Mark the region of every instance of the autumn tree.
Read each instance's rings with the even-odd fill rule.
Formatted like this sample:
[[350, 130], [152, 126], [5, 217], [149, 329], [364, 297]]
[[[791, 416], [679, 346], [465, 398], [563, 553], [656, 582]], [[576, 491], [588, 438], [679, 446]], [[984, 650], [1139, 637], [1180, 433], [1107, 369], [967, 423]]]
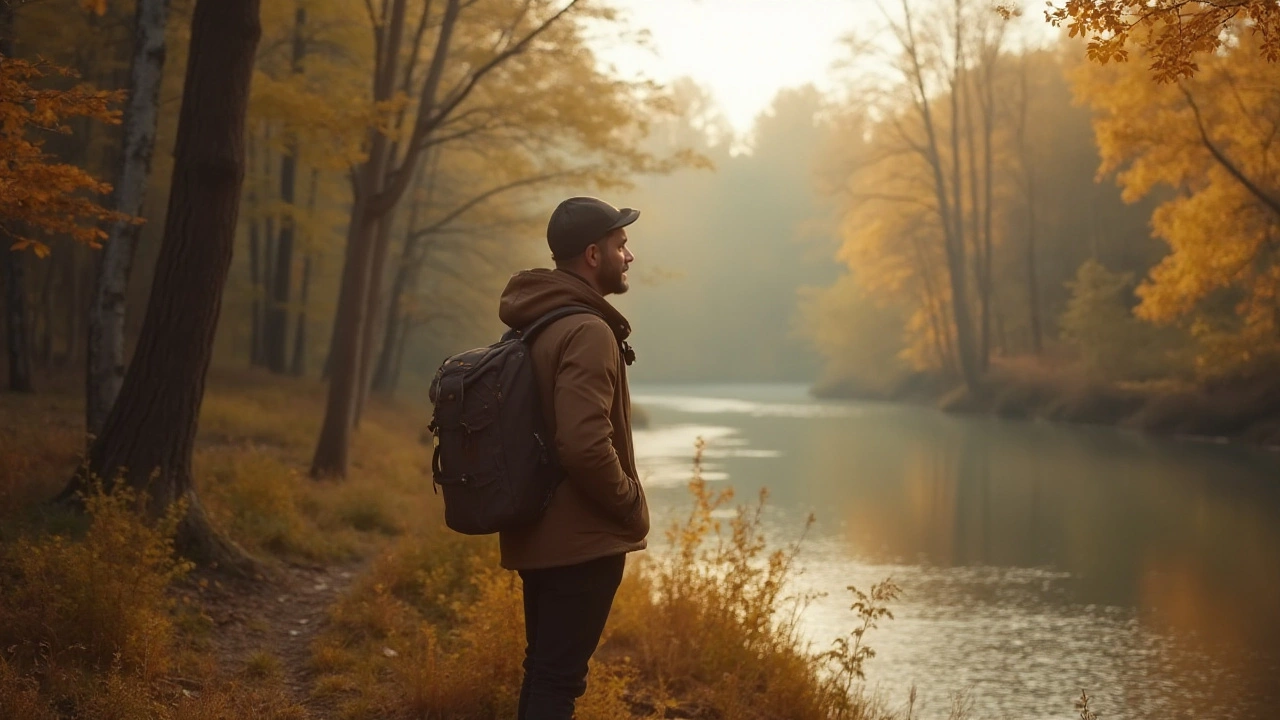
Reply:
[[1077, 352], [1082, 364], [1087, 370], [1112, 378], [1123, 376], [1127, 359], [1135, 351], [1131, 344], [1139, 327], [1129, 308], [1133, 284], [1133, 275], [1113, 272], [1094, 259], [1082, 264], [1073, 280], [1066, 283], [1071, 291], [1071, 297], [1060, 321], [1064, 341]]
[[[1167, 253], [1160, 243], [1148, 237], [1151, 213], [1163, 196], [1125, 204], [1115, 186], [1094, 181], [1099, 162], [1090, 109], [1074, 101], [1066, 70], [1075, 66], [1072, 44], [1003, 52], [991, 73], [995, 96], [991, 142], [992, 186], [988, 192], [981, 106], [982, 66], [971, 67], [962, 91], [976, 94], [968, 114], [960, 101], [961, 207], [971, 288], [990, 283], [988, 343], [1004, 357], [1043, 351], [1043, 363], [1064, 357], [1060, 321], [1071, 299], [1068, 283], [1082, 263], [1090, 259], [1140, 279]], [[844, 211], [838, 260], [849, 269], [844, 283], [863, 289], [863, 300], [879, 311], [902, 318], [900, 363], [913, 370], [960, 376], [948, 267], [932, 167], [921, 158], [922, 121], [900, 79], [886, 87], [854, 85], [831, 147], [822, 154], [844, 173], [831, 172], [831, 191]], [[838, 338], [841, 331], [825, 326], [843, 316], [851, 323], [867, 323], [874, 315], [854, 301], [853, 289], [812, 294], [806, 302], [805, 333], [811, 338]], [[834, 356], [836, 343], [819, 342], [827, 361], [829, 386], [859, 388], [858, 377], [875, 377], [881, 372]], [[941, 136], [950, 137], [949, 87], [934, 74], [933, 114]], [[950, 141], [941, 144], [948, 194], [953, 198]], [[970, 296], [975, 318], [981, 318], [982, 304], [976, 292]], [[968, 34], [970, 47], [982, 47], [981, 34]]]
[[1202, 341], [1200, 372], [1210, 374], [1245, 368], [1280, 351], [1280, 266], [1274, 250], [1280, 231], [1280, 152], [1273, 141], [1280, 127], [1280, 78], [1260, 47], [1264, 38], [1242, 33], [1239, 45], [1207, 59], [1194, 78], [1167, 84], [1151, 83], [1144, 70], [1130, 65], [1084, 66], [1078, 78], [1077, 91], [1100, 113], [1096, 125], [1103, 175], [1115, 174], [1127, 200], [1136, 201], [1165, 187], [1175, 192], [1155, 210], [1151, 222], [1154, 234], [1168, 244], [1170, 252], [1139, 287], [1138, 316], [1158, 324], [1175, 324], [1190, 328]]
[[65, 236], [95, 247], [105, 236], [96, 223], [104, 221], [127, 222], [126, 216], [105, 210], [93, 197], [109, 192], [111, 187], [77, 166], [58, 161], [45, 147], [48, 136], [71, 133], [69, 119], [80, 117], [107, 124], [120, 121], [114, 106], [120, 96], [78, 83], [64, 90], [44, 84], [52, 77], [75, 79], [74, 71], [42, 61], [26, 61], [13, 57], [11, 7], [0, 4], [0, 156], [7, 160], [0, 164], [0, 240], [4, 253], [10, 386], [14, 391], [30, 391], [30, 340], [26, 307], [24, 268], [28, 249], [40, 258], [49, 255], [48, 237]]
[[[88, 470], [105, 477], [121, 476], [132, 485], [148, 489], [154, 512], [162, 512], [178, 501], [187, 504], [180, 539], [194, 557], [233, 563], [238, 555], [210, 527], [193, 488], [191, 466], [193, 446], [224, 284], [231, 258], [244, 169], [244, 124], [255, 50], [259, 37], [259, 0], [198, 0], [194, 12], [164, 237], [139, 340], [118, 397], [89, 453]], [[63, 494], [69, 498], [87, 479], [78, 476]]]
[[1068, 0], [1061, 4], [1051, 4], [1045, 14], [1047, 20], [1056, 26], [1066, 25], [1071, 37], [1089, 37], [1087, 52], [1088, 59], [1101, 63], [1127, 60], [1131, 49], [1136, 45], [1155, 79], [1164, 83], [1190, 78], [1199, 70], [1201, 60], [1211, 61], [1215, 53], [1245, 39], [1257, 58], [1272, 62], [1280, 60], [1280, 5], [1272, 0], [1230, 0], [1226, 3], [1195, 0]]
[[[486, 87], [501, 85], [503, 92], [549, 92], [543, 86], [520, 83], [534, 65], [572, 58], [567, 77], [576, 77], [578, 55], [568, 49], [584, 47], [583, 29], [571, 20], [578, 1], [511, 0], [471, 3], [449, 0], [441, 8], [434, 4], [412, 7], [408, 0], [391, 0], [379, 9], [369, 6], [376, 41], [372, 100], [375, 106], [392, 108], [384, 125], [370, 127], [365, 144], [365, 160], [351, 170], [354, 195], [348, 243], [330, 349], [331, 379], [325, 417], [312, 466], [313, 476], [345, 475], [350, 434], [363, 388], [370, 379], [377, 333], [368, 325], [377, 314], [397, 208], [427, 150], [479, 134], [518, 130], [521, 117], [509, 114], [515, 103], [502, 104], [499, 92], [486, 96]], [[598, 99], [589, 99], [593, 111], [583, 121], [613, 128], [617, 113], [611, 108], [601, 113]], [[610, 15], [581, 11], [582, 18], [610, 19]], [[569, 82], [555, 86], [558, 91], [572, 90]], [[499, 79], [516, 78], [509, 84]]]
[[[995, 139], [997, 115], [995, 79], [1004, 31], [1003, 22], [961, 0], [921, 8], [903, 0], [900, 17], [887, 20], [896, 42], [891, 63], [900, 79], [866, 93], [886, 119], [875, 128], [876, 149], [855, 168], [850, 181], [851, 212], [867, 221], [846, 223], [852, 245], [877, 245], [898, 258], [902, 266], [894, 277], [913, 276], [921, 299], [913, 324], [933, 346], [928, 352], [972, 388], [977, 386], [989, 356], [993, 290]], [[866, 213], [882, 218], [871, 222]]]
[[[476, 87], [449, 136], [434, 144], [419, 169], [420, 194], [406, 200], [403, 240], [384, 277], [374, 274], [370, 289], [370, 317], [362, 341], [361, 365], [367, 374], [357, 406], [357, 419], [365, 390], [391, 391], [411, 324], [403, 309], [429, 268], [447, 258], [456, 272], [506, 276], [516, 268], [504, 266], [504, 258], [516, 255], [511, 246], [541, 232], [520, 222], [531, 214], [540, 218], [545, 211], [525, 208], [529, 198], [545, 198], [550, 191], [581, 192], [583, 188], [618, 188], [631, 174], [662, 173], [701, 160], [686, 148], [675, 147], [656, 154], [639, 147], [651, 123], [671, 112], [665, 91], [649, 85], [623, 82], [599, 71], [593, 54], [568, 51], [583, 44], [576, 24], [565, 22], [546, 30], [545, 43], [494, 69], [485, 83]], [[581, 107], [592, 107], [591, 113], [573, 111]]]

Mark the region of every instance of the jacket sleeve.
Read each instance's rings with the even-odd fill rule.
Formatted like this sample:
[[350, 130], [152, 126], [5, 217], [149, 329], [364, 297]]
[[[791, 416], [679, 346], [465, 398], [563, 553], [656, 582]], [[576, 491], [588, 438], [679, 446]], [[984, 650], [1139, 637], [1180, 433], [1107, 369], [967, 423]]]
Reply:
[[643, 505], [637, 482], [625, 473], [612, 441], [615, 430], [611, 420], [611, 412], [618, 376], [619, 350], [612, 332], [606, 324], [592, 319], [571, 330], [565, 339], [554, 383], [555, 442], [558, 458], [570, 482], [607, 514], [623, 524], [631, 524]]

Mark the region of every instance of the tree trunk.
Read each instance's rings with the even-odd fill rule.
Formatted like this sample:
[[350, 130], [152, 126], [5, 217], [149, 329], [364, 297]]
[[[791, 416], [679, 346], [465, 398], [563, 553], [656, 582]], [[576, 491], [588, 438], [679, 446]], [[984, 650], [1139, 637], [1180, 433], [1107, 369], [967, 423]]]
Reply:
[[[263, 122], [261, 144], [252, 141], [248, 158], [248, 169], [251, 185], [248, 195], [254, 214], [249, 223], [251, 260], [250, 270], [253, 293], [251, 331], [252, 335], [250, 359], [251, 367], [265, 367], [268, 363], [268, 317], [272, 300], [272, 281], [275, 225], [271, 213], [263, 211], [267, 204], [267, 199], [258, 197], [258, 187], [266, 188], [270, 186], [272, 163], [270, 147], [271, 137], [271, 125]], [[262, 183], [253, 182], [253, 174], [262, 171]]]
[[80, 277], [79, 247], [73, 247], [67, 254], [64, 270], [63, 283], [67, 290], [68, 297], [63, 309], [65, 313], [64, 318], [65, 342], [64, 353], [60, 363], [65, 366], [70, 367], [77, 361], [79, 352], [80, 327], [81, 317], [87, 317], [87, 312], [82, 313], [82, 299]]
[[1043, 335], [1038, 282], [1038, 267], [1036, 251], [1036, 190], [1034, 177], [1029, 174], [1027, 184], [1028, 224], [1026, 236], [1026, 262], [1028, 298], [1033, 351], [1037, 355], [1043, 354]]
[[[345, 477], [348, 465], [349, 442], [358, 387], [362, 376], [359, 365], [361, 336], [365, 316], [370, 262], [375, 221], [371, 223], [364, 210], [364, 198], [358, 198], [348, 233], [349, 254], [342, 273], [339, 302], [335, 316], [334, 334], [330, 347], [330, 382], [325, 414], [310, 472], [313, 478]], [[365, 180], [370, 188], [376, 188], [382, 164], [376, 160], [380, 152], [366, 162]], [[374, 140], [375, 151], [380, 143]]]
[[1019, 65], [1019, 87], [1020, 93], [1017, 120], [1015, 130], [1024, 182], [1025, 199], [1027, 208], [1027, 220], [1025, 258], [1027, 275], [1028, 306], [1032, 348], [1035, 355], [1043, 354], [1043, 336], [1036, 250], [1036, 219], [1037, 193], [1034, 158], [1027, 136], [1027, 119], [1030, 102], [1028, 82], [1028, 63], [1024, 54]]
[[[99, 432], [120, 390], [125, 371], [125, 347], [124, 330], [128, 281], [142, 227], [135, 223], [115, 222], [108, 229], [88, 317], [88, 343], [86, 413], [87, 431], [93, 436]], [[138, 0], [136, 8], [134, 49], [130, 73], [130, 94], [124, 113], [121, 170], [114, 189], [113, 208], [129, 216], [140, 216], [156, 138], [158, 111], [158, 98], [166, 55], [165, 34], [169, 0]]]
[[[963, 222], [960, 163], [960, 148], [958, 100], [959, 82], [965, 62], [962, 27], [962, 0], [955, 0], [954, 66], [951, 82], [951, 142], [953, 207], [951, 236], [947, 245], [948, 268], [952, 287], [952, 302], [962, 373], [966, 384], [971, 390], [977, 388], [981, 373], [977, 359], [967, 290], [965, 258], [966, 250]], [[940, 189], [945, 196], [945, 185]]]
[[[283, 374], [288, 371], [288, 323], [293, 265], [293, 250], [296, 225], [294, 211], [297, 158], [299, 150], [296, 136], [290, 133], [286, 151], [281, 159], [280, 172], [281, 200], [291, 208], [281, 219], [281, 225], [276, 251], [274, 274], [266, 319], [267, 355], [268, 366], [273, 373]], [[291, 72], [295, 75], [302, 75], [306, 45], [303, 31], [306, 20], [305, 8], [298, 6], [295, 11]]]
[[266, 368], [269, 364], [268, 350], [271, 340], [268, 333], [270, 329], [269, 320], [271, 310], [274, 284], [276, 236], [275, 231], [276, 226], [274, 219], [270, 214], [263, 221], [263, 236], [261, 274], [262, 280], [262, 298], [260, 328], [261, 333], [258, 366]]
[[950, 78], [952, 186], [949, 192], [941, 149], [942, 144], [930, 101], [931, 94], [909, 0], [902, 0], [903, 24], [895, 29], [908, 64], [903, 70], [913, 95], [912, 99], [927, 141], [918, 151], [929, 168], [939, 220], [942, 229], [947, 268], [960, 369], [966, 386], [972, 390], [978, 387], [980, 375], [974, 355], [973, 331], [968, 303], [966, 274], [969, 270], [966, 264], [960, 172], [958, 87], [961, 67], [964, 59], [962, 46], [960, 0], [956, 0], [954, 68]]
[[307, 337], [306, 330], [307, 319], [306, 304], [308, 299], [310, 279], [312, 267], [312, 256], [307, 254], [304, 258], [299, 295], [299, 308], [296, 324], [291, 368], [289, 373], [295, 377], [304, 377], [306, 370]]
[[963, 92], [964, 99], [965, 149], [970, 204], [968, 216], [969, 224], [969, 242], [972, 249], [973, 278], [978, 295], [980, 322], [978, 365], [983, 371], [988, 367], [990, 349], [990, 290], [984, 270], [988, 265], [986, 255], [987, 246], [981, 232], [981, 221], [983, 214], [983, 203], [980, 191], [978, 164], [978, 154], [975, 139], [975, 126], [972, 115], [972, 73], [966, 73], [966, 81], [954, 87], [954, 92]]
[[25, 251], [14, 251], [9, 249], [9, 240], [4, 240], [3, 245], [7, 313], [6, 319], [9, 372], [9, 389], [14, 392], [34, 392], [31, 376], [29, 327], [26, 307], [24, 267], [26, 258]]
[[[304, 257], [299, 297], [291, 370], [291, 374], [295, 377], [301, 377], [305, 375], [306, 368], [307, 336], [306, 330], [307, 322], [307, 305], [309, 297], [309, 288], [312, 269], [312, 255], [308, 253]], [[319, 171], [313, 168], [311, 174], [308, 213], [314, 213], [317, 198], [318, 188]]]
[[393, 373], [393, 367], [397, 362], [396, 358], [401, 349], [398, 337], [403, 330], [402, 308], [404, 295], [412, 282], [411, 275], [419, 262], [418, 249], [425, 239], [423, 235], [417, 233], [419, 212], [423, 205], [429, 205], [434, 189], [439, 153], [431, 153], [431, 157], [426, 161], [427, 197], [421, 202], [413, 202], [410, 207], [404, 240], [402, 245], [386, 307], [383, 339], [371, 385], [371, 391], [386, 396], [393, 394], [396, 382]]
[[992, 306], [995, 292], [993, 267], [994, 243], [993, 239], [994, 169], [993, 149], [995, 125], [995, 62], [999, 55], [997, 44], [992, 51], [985, 51], [982, 70], [983, 85], [980, 99], [983, 133], [983, 207], [982, 250], [983, 261], [981, 283], [983, 317], [982, 322], [982, 370], [986, 370], [990, 361]]
[[46, 370], [52, 365], [53, 345], [53, 317], [54, 313], [53, 290], [57, 269], [53, 263], [48, 263], [41, 287], [39, 322], [39, 350], [38, 361], [41, 368]]
[[395, 385], [393, 374], [393, 368], [402, 330], [403, 320], [401, 307], [404, 294], [407, 287], [407, 279], [409, 269], [402, 259], [402, 263], [397, 269], [389, 296], [382, 344], [371, 386], [371, 392], [385, 396], [390, 396], [394, 393]]
[[[248, 224], [249, 240], [251, 292], [252, 293], [251, 314], [250, 366], [261, 366], [264, 355], [263, 344], [263, 317], [262, 286], [260, 226], [257, 219], [251, 219]], [[250, 203], [255, 204], [251, 196]]]
[[372, 376], [372, 367], [378, 333], [381, 328], [379, 321], [382, 317], [382, 282], [387, 252], [389, 248], [390, 231], [394, 221], [394, 208], [380, 219], [374, 238], [374, 247], [371, 256], [366, 318], [361, 335], [360, 360], [361, 376], [352, 425], [359, 427]]
[[409, 340], [413, 332], [420, 324], [414, 323], [402, 322], [402, 329], [398, 336], [395, 351], [393, 364], [389, 380], [389, 393], [394, 391], [397, 386], [402, 373], [404, 357]]
[[[260, 34], [259, 0], [197, 0], [192, 22], [189, 57], [174, 153], [174, 165], [163, 240], [138, 343], [118, 397], [89, 453], [88, 468], [100, 476], [121, 476], [132, 485], [149, 491], [152, 513], [164, 512], [173, 502], [184, 501], [188, 508], [178, 536], [180, 544], [191, 557], [244, 569], [245, 558], [239, 550], [212, 530], [194, 491], [191, 469], [192, 451], [223, 291], [232, 255], [241, 188], [244, 177], [244, 126], [255, 51]], [[77, 477], [63, 494], [68, 498], [86, 478]]]
[[[360, 168], [356, 183], [356, 198], [349, 223], [347, 245], [326, 369], [330, 376], [325, 415], [310, 471], [311, 477], [345, 477], [348, 466], [349, 441], [356, 404], [364, 376], [360, 363], [363, 328], [366, 318], [369, 279], [375, 232], [380, 215], [371, 205], [384, 188], [386, 169], [391, 161], [389, 157], [390, 142], [385, 133], [374, 131], [370, 134], [369, 155]], [[391, 5], [389, 22], [381, 29], [378, 64], [374, 69], [374, 99], [381, 100], [391, 97], [404, 27], [406, 0], [394, 0]]]

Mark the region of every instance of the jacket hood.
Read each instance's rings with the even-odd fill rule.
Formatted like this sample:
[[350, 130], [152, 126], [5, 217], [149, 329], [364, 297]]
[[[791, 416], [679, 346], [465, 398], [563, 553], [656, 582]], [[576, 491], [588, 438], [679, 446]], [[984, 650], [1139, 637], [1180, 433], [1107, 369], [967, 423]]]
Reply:
[[518, 272], [511, 277], [501, 296], [499, 307], [499, 319], [509, 327], [518, 329], [526, 327], [548, 312], [567, 305], [582, 305], [599, 311], [604, 317], [620, 342], [629, 336], [631, 328], [626, 318], [581, 277], [563, 270], [534, 269]]

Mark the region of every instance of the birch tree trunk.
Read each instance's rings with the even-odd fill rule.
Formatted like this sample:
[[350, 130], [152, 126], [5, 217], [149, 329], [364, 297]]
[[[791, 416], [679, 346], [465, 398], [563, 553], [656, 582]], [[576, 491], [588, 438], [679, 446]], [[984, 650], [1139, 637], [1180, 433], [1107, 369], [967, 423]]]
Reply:
[[[86, 427], [91, 436], [100, 432], [111, 407], [119, 393], [125, 373], [125, 345], [124, 332], [127, 286], [141, 229], [140, 225], [116, 221], [108, 230], [88, 318], [88, 355], [86, 379]], [[134, 50], [130, 74], [130, 96], [124, 112], [121, 172], [114, 190], [114, 209], [130, 216], [140, 216], [156, 138], [159, 92], [166, 54], [165, 33], [169, 0], [137, 0]]]

